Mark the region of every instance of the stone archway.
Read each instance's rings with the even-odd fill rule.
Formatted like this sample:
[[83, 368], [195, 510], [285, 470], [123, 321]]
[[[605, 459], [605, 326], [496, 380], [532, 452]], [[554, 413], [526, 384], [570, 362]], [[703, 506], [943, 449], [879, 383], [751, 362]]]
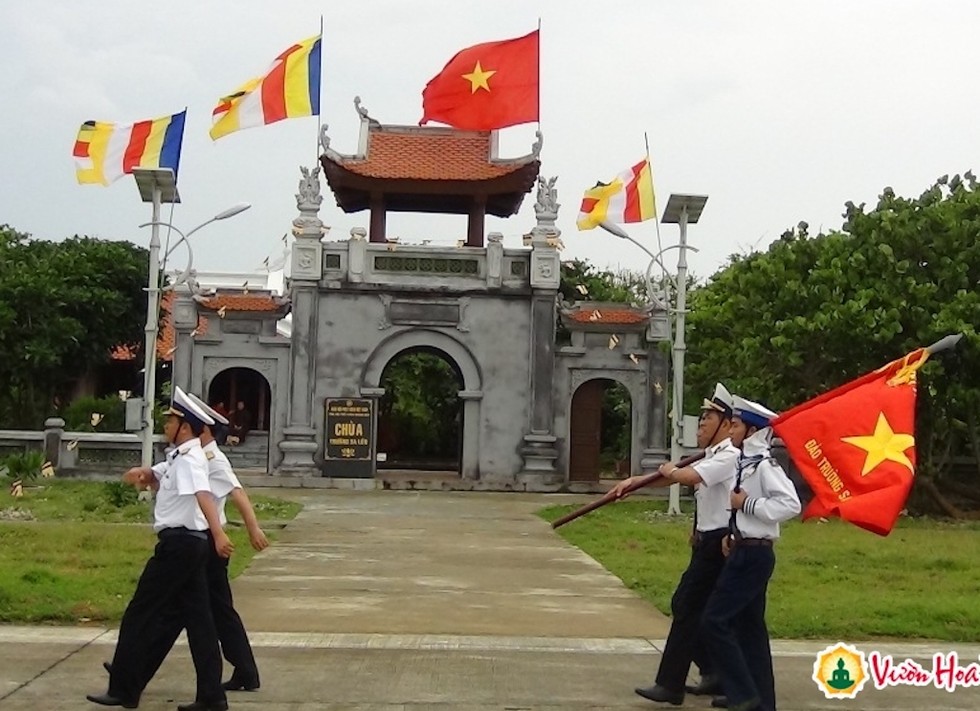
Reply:
[[[365, 363], [361, 377], [361, 396], [379, 398], [386, 392], [381, 384], [384, 371], [390, 362], [406, 351], [436, 351], [450, 363], [462, 381], [463, 387], [458, 394], [462, 402], [462, 444], [460, 456], [460, 475], [464, 478], [479, 479], [479, 438], [480, 404], [482, 397], [482, 374], [477, 362], [468, 348], [452, 337], [440, 331], [430, 329], [418, 328], [394, 334], [380, 343]], [[376, 414], [380, 408], [375, 407]]]
[[380, 384], [385, 392], [379, 399], [377, 422], [377, 469], [423, 471], [460, 474], [461, 468], [463, 417], [463, 402], [457, 394], [463, 389], [462, 378], [455, 363], [440, 351], [429, 347], [403, 351], [390, 360], [383, 372]]
[[[585, 482], [598, 483], [603, 470], [601, 464], [604, 456], [612, 456], [612, 461], [606, 464], [612, 475], [618, 477], [629, 476], [633, 458], [632, 445], [635, 402], [630, 389], [616, 379], [603, 376], [599, 376], [582, 381], [573, 393], [570, 407], [568, 480], [574, 482]], [[625, 396], [629, 406], [626, 413], [603, 412], [609, 407], [605, 397], [610, 389], [615, 389]], [[617, 415], [626, 429], [625, 433], [607, 432], [610, 418]], [[616, 446], [611, 440], [616, 434], [625, 435], [625, 441]]]
[[[207, 387], [207, 402], [213, 406], [222, 406], [229, 412], [228, 417], [232, 424], [229, 439], [225, 440], [223, 450], [237, 469], [268, 469], [270, 435], [272, 428], [272, 406], [271, 385], [265, 375], [249, 367], [230, 367], [217, 372], [210, 380]], [[240, 433], [234, 431], [235, 425], [242, 426], [242, 421], [247, 422], [247, 430]]]

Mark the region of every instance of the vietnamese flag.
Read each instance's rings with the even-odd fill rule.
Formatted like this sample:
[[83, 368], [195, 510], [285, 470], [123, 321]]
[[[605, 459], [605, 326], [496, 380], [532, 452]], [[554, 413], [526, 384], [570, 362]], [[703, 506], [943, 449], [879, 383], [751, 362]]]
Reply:
[[434, 78], [430, 80], [423, 91], [423, 115], [420, 125], [434, 120], [460, 129], [486, 131], [539, 120], [539, 31], [535, 30], [524, 37], [475, 45], [459, 51]]
[[906, 501], [913, 482], [915, 463], [915, 438], [916, 371], [930, 355], [926, 349], [918, 349], [909, 355], [785, 412], [772, 422], [775, 433], [783, 439], [789, 454], [814, 493], [814, 497], [803, 512], [803, 518], [837, 516], [858, 526], [883, 536], [890, 533]]

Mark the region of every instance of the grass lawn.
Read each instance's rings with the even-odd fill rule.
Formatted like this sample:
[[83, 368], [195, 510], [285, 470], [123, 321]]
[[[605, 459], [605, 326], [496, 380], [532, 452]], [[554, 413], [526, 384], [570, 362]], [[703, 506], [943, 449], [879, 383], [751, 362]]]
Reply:
[[[980, 524], [903, 518], [890, 536], [883, 538], [836, 520], [823, 523], [793, 521], [784, 525], [777, 549], [776, 569], [769, 588], [767, 615], [771, 636], [782, 638], [822, 638], [849, 641], [873, 638], [914, 638], [969, 642], [980, 642], [980, 564]], [[691, 524], [690, 516], [668, 518], [663, 500], [631, 500], [604, 507], [557, 530], [559, 534], [597, 560], [633, 590], [668, 615], [671, 596], [691, 554], [687, 542]], [[544, 508], [539, 515], [551, 522], [576, 507], [568, 505]]]
[[[42, 623], [73, 624], [118, 622], [157, 539], [150, 528], [151, 515], [150, 502], [137, 501], [134, 488], [114, 482], [94, 482], [63, 480], [45, 480], [25, 489], [23, 498], [13, 499], [5, 486], [0, 492], [0, 623]], [[256, 513], [270, 539], [274, 538], [277, 528], [300, 512], [301, 504], [250, 494]], [[232, 523], [228, 530], [236, 548], [230, 567], [232, 577], [245, 569], [254, 555], [243, 527], [234, 525], [239, 516], [232, 503], [225, 507]]]

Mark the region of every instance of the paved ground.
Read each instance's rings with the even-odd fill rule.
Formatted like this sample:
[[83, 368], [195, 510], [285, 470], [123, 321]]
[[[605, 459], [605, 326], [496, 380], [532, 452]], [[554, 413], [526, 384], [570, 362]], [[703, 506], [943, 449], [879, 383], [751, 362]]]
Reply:
[[[571, 499], [560, 496], [470, 493], [360, 492], [337, 490], [276, 490], [277, 495], [302, 498], [307, 508], [234, 584], [237, 603], [251, 633], [264, 680], [260, 692], [231, 694], [232, 708], [269, 710], [438, 711], [612, 710], [661, 708], [634, 695], [632, 687], [652, 681], [669, 621], [629, 591], [590, 558], [565, 543], [533, 514], [542, 504]], [[106, 688], [100, 662], [111, 657], [116, 633], [106, 629], [0, 627], [0, 709], [96, 709], [83, 696]], [[810, 679], [815, 655], [827, 642], [773, 642], [780, 710], [980, 709], [980, 686], [949, 693], [932, 687], [903, 687], [878, 691], [868, 685], [854, 701], [826, 701]], [[147, 689], [140, 709], [169, 709], [192, 698], [195, 682], [186, 646], [179, 645]], [[929, 668], [933, 652], [958, 651], [961, 665], [980, 660], [978, 645], [920, 644], [880, 645], [857, 643], [866, 653], [873, 648], [902, 660], [909, 656]], [[686, 708], [708, 708], [708, 698], [687, 697]]]

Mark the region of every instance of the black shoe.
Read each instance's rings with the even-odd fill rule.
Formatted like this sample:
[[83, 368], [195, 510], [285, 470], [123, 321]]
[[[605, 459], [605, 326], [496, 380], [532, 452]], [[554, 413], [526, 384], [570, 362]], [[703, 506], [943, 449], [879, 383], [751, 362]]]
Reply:
[[714, 674], [708, 674], [702, 676], [700, 681], [697, 685], [685, 687], [686, 692], [695, 695], [721, 695], [723, 692], [720, 677]]
[[119, 706], [130, 709], [138, 708], [138, 702], [128, 701], [123, 700], [105, 693], [106, 694], [92, 694], [86, 695], [86, 699], [94, 703], [105, 706]]
[[227, 691], [255, 691], [259, 689], [260, 685], [259, 680], [245, 681], [233, 674], [230, 679], [222, 684], [223, 688]]
[[217, 701], [209, 703], [199, 701], [195, 701], [191, 703], [177, 706], [177, 711], [227, 711], [229, 707], [227, 701]]
[[728, 700], [726, 696], [718, 696], [713, 698], [711, 704], [712, 708], [728, 708]]
[[684, 700], [684, 691], [671, 691], [658, 684], [651, 687], [645, 688], [636, 688], [635, 693], [651, 701], [664, 702], [674, 705], [681, 705]]
[[104, 669], [107, 673], [111, 674], [112, 670], [112, 664], [109, 662], [103, 661], [102, 665]]

